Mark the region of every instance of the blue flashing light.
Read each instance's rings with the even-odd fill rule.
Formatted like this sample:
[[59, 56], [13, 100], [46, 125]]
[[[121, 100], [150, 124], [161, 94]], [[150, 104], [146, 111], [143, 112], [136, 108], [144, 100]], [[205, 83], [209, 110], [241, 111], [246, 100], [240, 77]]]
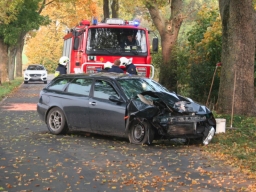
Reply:
[[137, 20], [134, 20], [133, 23], [135, 27], [138, 27], [140, 24], [141, 23]]
[[96, 17], [93, 17], [92, 20], [92, 25], [97, 25], [98, 23], [98, 21]]

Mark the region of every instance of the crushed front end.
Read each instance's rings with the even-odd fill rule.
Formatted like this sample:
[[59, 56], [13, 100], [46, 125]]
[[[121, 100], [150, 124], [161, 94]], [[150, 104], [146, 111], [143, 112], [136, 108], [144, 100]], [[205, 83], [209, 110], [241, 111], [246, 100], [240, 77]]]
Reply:
[[156, 138], [202, 138], [202, 142], [206, 145], [210, 142], [213, 137], [215, 133], [216, 126], [216, 122], [214, 117], [211, 111], [207, 108], [191, 100], [175, 94], [176, 93], [164, 92], [157, 92], [147, 91], [137, 95], [140, 101], [134, 99], [129, 106], [130, 110], [128, 111], [133, 111], [132, 115], [138, 118], [146, 118], [152, 125], [157, 131]]

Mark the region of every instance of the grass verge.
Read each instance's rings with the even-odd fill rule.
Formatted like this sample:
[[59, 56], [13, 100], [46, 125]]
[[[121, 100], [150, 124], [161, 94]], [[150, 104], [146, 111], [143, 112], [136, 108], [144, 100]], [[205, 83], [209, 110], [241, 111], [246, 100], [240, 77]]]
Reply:
[[19, 78], [16, 78], [13, 80], [9, 82], [7, 82], [0, 84], [0, 101], [2, 100], [9, 94], [23, 83], [23, 78], [21, 77], [17, 77]]
[[229, 128], [231, 124], [231, 119], [230, 115], [224, 115], [216, 114], [215, 118], [226, 118], [226, 126], [227, 128], [225, 133], [216, 134], [212, 141], [208, 146], [204, 147], [204, 151], [211, 154], [219, 159], [223, 159], [226, 163], [238, 168], [244, 172], [252, 177], [256, 178], [256, 117], [252, 117], [238, 116], [236, 115], [233, 117], [232, 128]]

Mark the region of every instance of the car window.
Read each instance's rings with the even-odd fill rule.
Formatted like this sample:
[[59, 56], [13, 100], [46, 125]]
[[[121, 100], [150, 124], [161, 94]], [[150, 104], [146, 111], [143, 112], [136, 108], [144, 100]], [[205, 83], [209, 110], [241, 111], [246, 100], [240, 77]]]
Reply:
[[46, 69], [42, 66], [38, 65], [31, 65], [29, 66], [28, 66], [27, 70], [44, 70]]
[[53, 90], [63, 90], [64, 88], [67, 84], [67, 82], [68, 84], [70, 80], [68, 79], [59, 79], [55, 81], [48, 86], [48, 89]]
[[75, 79], [70, 83], [68, 87], [67, 92], [79, 94], [87, 96], [89, 96], [91, 86], [92, 82], [92, 79], [88, 79], [78, 78], [79, 79]]
[[145, 79], [121, 79], [117, 81], [120, 83], [121, 87], [123, 90], [126, 96], [131, 99], [132, 98], [134, 98], [139, 94], [145, 91], [156, 91], [156, 90], [153, 85], [149, 82], [144, 80]]
[[108, 100], [110, 96], [115, 96], [119, 98], [119, 96], [117, 92], [116, 92], [114, 88], [109, 82], [102, 80], [96, 80], [94, 87], [94, 97], [97, 98], [106, 99]]

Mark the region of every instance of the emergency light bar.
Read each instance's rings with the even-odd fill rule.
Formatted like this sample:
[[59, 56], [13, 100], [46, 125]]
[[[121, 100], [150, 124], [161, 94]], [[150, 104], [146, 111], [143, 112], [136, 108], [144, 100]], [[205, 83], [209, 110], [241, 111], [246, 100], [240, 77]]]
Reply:
[[124, 24], [124, 20], [116, 18], [108, 18], [107, 20], [106, 18], [106, 23], [109, 24], [122, 25]]
[[131, 25], [137, 27], [139, 26], [140, 22], [137, 20], [129, 21], [117, 18], [107, 18], [106, 20], [106, 24], [119, 25]]

